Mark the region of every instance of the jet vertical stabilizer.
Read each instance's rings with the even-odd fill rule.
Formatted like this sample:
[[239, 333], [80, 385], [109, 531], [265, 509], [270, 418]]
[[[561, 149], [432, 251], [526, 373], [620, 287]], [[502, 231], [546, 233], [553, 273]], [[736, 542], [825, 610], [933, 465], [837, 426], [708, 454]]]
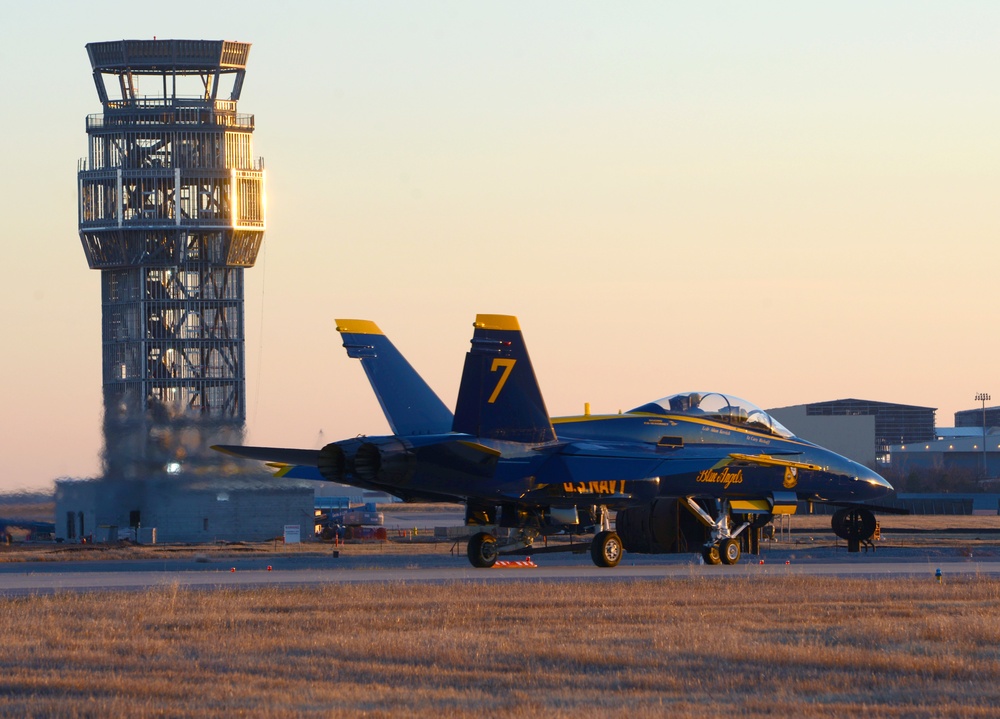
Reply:
[[556, 438], [516, 317], [503, 315], [479, 314], [476, 319], [472, 346], [466, 357], [454, 418], [453, 431], [483, 438], [529, 443], [553, 442]]
[[336, 329], [340, 332], [349, 357], [359, 358], [394, 435], [404, 436], [448, 433], [452, 427], [453, 415], [450, 411], [374, 322], [366, 320], [336, 319]]

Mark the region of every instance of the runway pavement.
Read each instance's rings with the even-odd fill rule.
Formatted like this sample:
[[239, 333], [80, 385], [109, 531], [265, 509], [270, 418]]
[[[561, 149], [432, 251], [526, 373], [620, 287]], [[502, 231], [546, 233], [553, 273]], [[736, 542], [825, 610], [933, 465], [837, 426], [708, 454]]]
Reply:
[[230, 559], [219, 558], [207, 563], [184, 560], [168, 560], [12, 563], [0, 565], [0, 595], [14, 596], [56, 592], [131, 591], [171, 585], [194, 588], [293, 586], [364, 582], [377, 583], [396, 582], [419, 583], [529, 581], [624, 581], [642, 579], [752, 577], [825, 576], [870, 578], [912, 576], [934, 580], [936, 570], [941, 568], [944, 578], [975, 575], [1000, 576], [1000, 562], [994, 555], [978, 559], [946, 555], [882, 552], [877, 555], [848, 555], [842, 550], [817, 550], [807, 555], [770, 552], [762, 564], [759, 557], [746, 557], [735, 566], [705, 566], [692, 555], [627, 556], [616, 569], [597, 569], [586, 556], [552, 555], [536, 558], [537, 568], [501, 569], [473, 569], [463, 557], [438, 554], [340, 556], [277, 556]]

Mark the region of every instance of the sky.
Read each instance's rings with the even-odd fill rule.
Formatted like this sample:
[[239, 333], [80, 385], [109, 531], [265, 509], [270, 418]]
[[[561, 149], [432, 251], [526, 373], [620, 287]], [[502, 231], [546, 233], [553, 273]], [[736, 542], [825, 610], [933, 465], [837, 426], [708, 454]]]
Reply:
[[935, 407], [940, 427], [985, 391], [1000, 399], [996, 292], [1000, 175], [1000, 4], [992, 2], [464, 2], [271, 2], [138, 4], [114, 15], [87, 4], [41, 0], [6, 8], [0, 32], [0, 133], [5, 151], [0, 186], [0, 301], [4, 306], [0, 412], [5, 460], [0, 491], [50, 487], [54, 478], [97, 476], [102, 441], [100, 276], [87, 266], [77, 232], [76, 162], [88, 152], [84, 117], [101, 111], [84, 45], [95, 41], [159, 38], [229, 39], [253, 43], [239, 111], [256, 115], [255, 150], [267, 166], [267, 236], [256, 267], [246, 272], [247, 444], [310, 447], [351, 436], [389, 432], [359, 363], [343, 354], [334, 318], [374, 319], [451, 407], [476, 313], [517, 314], [551, 415], [616, 411], [684, 390], [724, 390], [767, 408], [850, 397]]

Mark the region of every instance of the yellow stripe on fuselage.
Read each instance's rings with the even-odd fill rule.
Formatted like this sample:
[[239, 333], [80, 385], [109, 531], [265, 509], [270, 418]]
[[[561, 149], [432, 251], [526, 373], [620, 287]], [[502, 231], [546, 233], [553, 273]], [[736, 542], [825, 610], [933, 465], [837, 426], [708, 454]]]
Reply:
[[374, 322], [369, 320], [345, 319], [336, 319], [336, 330], [341, 333], [367, 334], [382, 335], [384, 334]]
[[477, 314], [474, 326], [477, 329], [494, 330], [505, 330], [520, 331], [519, 323], [515, 316], [488, 314]]
[[762, 436], [778, 441], [807, 446], [813, 446], [806, 442], [796, 439], [750, 429], [715, 420], [682, 414], [658, 414], [646, 412], [636, 412], [610, 415], [583, 415], [551, 418], [552, 425], [597, 421], [618, 420], [629, 418], [653, 418], [720, 428], [754, 436]]
[[629, 417], [635, 418], [638, 415], [620, 414], [612, 415], [585, 415], [561, 417], [552, 418], [551, 421], [554, 424], [564, 424], [593, 421], [602, 421], [626, 418]]
[[799, 469], [818, 471], [822, 470], [821, 466], [812, 464], [787, 460], [770, 456], [765, 454], [755, 455], [732, 453], [729, 458], [734, 461], [742, 461], [765, 466], [789, 467]]

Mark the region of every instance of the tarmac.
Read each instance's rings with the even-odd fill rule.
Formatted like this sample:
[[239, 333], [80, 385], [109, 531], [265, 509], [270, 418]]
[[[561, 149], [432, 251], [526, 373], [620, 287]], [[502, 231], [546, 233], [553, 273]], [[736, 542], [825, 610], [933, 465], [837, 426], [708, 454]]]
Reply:
[[695, 554], [653, 555], [626, 554], [619, 566], [610, 569], [593, 566], [588, 554], [551, 554], [532, 557], [537, 567], [476, 569], [470, 566], [463, 551], [451, 553], [414, 544], [411, 552], [355, 552], [349, 546], [311, 554], [277, 553], [252, 556], [115, 560], [9, 562], [0, 565], [0, 595], [19, 596], [60, 592], [135, 591], [174, 585], [191, 589], [310, 586], [343, 583], [421, 583], [535, 581], [627, 581], [648, 579], [819, 576], [863, 578], [914, 577], [935, 581], [938, 569], [946, 579], [964, 576], [1000, 576], [1000, 547], [983, 547], [974, 556], [953, 547], [889, 547], [866, 553], [849, 554], [843, 546], [810, 546], [786, 545], [766, 548], [761, 555], [744, 555], [736, 566], [707, 566]]

